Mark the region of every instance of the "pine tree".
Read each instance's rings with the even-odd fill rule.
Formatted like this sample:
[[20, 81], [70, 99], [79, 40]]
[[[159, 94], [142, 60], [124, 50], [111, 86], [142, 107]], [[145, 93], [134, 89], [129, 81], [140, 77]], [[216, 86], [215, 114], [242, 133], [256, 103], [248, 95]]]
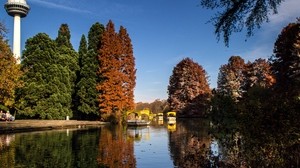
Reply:
[[22, 56], [23, 59], [22, 64], [22, 69], [26, 72], [22, 78], [24, 82], [24, 86], [17, 91], [17, 105], [19, 114], [34, 118], [49, 119], [63, 119], [67, 116], [72, 117], [71, 104], [71, 93], [72, 89], [70, 80], [71, 72], [67, 66], [63, 66], [62, 63], [66, 59], [60, 55], [56, 44], [47, 34], [40, 33], [26, 41], [25, 49]]
[[72, 105], [76, 105], [76, 92], [75, 87], [77, 80], [77, 74], [79, 73], [78, 54], [73, 48], [73, 47], [70, 40], [71, 36], [69, 28], [67, 24], [62, 24], [60, 28], [59, 27], [58, 35], [55, 41], [57, 45], [58, 49], [58, 53], [60, 54], [62, 59], [60, 63], [63, 66], [69, 69], [70, 73], [70, 75], [67, 80], [70, 80], [71, 92], [72, 96], [72, 100], [70, 103], [73, 111], [75, 111], [76, 107]]
[[231, 56], [227, 64], [221, 66], [220, 69], [217, 84], [218, 82], [217, 91], [220, 93], [224, 95], [229, 96], [235, 100], [239, 100], [237, 99], [242, 97], [243, 91], [244, 93], [242, 84], [244, 83], [245, 78], [244, 73], [245, 67], [245, 63], [243, 59], [239, 56]]
[[103, 34], [102, 39], [102, 44], [99, 53], [98, 59], [100, 64], [98, 73], [100, 77], [100, 81], [97, 85], [97, 90], [100, 92], [98, 97], [100, 114], [102, 120], [109, 120], [112, 122], [121, 122], [121, 112], [124, 104], [122, 104], [123, 96], [122, 80], [124, 76], [120, 71], [121, 67], [121, 63], [120, 58], [122, 51], [121, 43], [117, 34], [115, 31], [114, 25], [112, 21], [109, 21]]
[[121, 26], [119, 32], [119, 36], [121, 41], [122, 49], [121, 60], [122, 62], [120, 71], [124, 74], [123, 84], [124, 102], [123, 110], [127, 111], [129, 110], [133, 110], [134, 108], [134, 90], [136, 83], [136, 78], [135, 59], [133, 53], [133, 49], [132, 47], [131, 40], [127, 31], [123, 26]]
[[[79, 49], [80, 67], [80, 72], [79, 77], [80, 79], [77, 85], [78, 93], [77, 91], [78, 103], [79, 103], [77, 109], [80, 114], [81, 118], [85, 118], [87, 117], [93, 119], [99, 119], [93, 115], [99, 114], [98, 103], [97, 97], [98, 93], [96, 89], [97, 82], [100, 80], [97, 74], [99, 64], [98, 57], [98, 51], [101, 45], [101, 40], [104, 29], [103, 25], [99, 23], [94, 23], [91, 27], [88, 34], [88, 48], [87, 50], [86, 40], [82, 38]], [[87, 114], [93, 114], [88, 117]]]
[[22, 87], [22, 81], [19, 80], [22, 74], [19, 63], [18, 65], [13, 55], [6, 40], [4, 39], [5, 33], [5, 26], [0, 21], [0, 106], [4, 106], [5, 107], [0, 107], [1, 109], [6, 107], [7, 108], [12, 108], [14, 104], [15, 93], [15, 89], [20, 87], [21, 85]]
[[168, 89], [168, 101], [170, 105], [171, 110], [177, 111], [179, 116], [201, 116], [205, 115], [209, 97], [211, 93], [207, 79], [206, 73], [204, 69], [199, 64], [194, 62], [189, 58], [185, 58], [177, 64], [173, 70], [172, 76], [170, 77]]

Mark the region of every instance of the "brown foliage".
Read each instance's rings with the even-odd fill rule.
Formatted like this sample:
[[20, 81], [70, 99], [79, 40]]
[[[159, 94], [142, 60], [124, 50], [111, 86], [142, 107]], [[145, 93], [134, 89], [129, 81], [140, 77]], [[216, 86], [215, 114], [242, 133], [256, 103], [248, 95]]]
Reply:
[[97, 84], [97, 89], [99, 92], [98, 98], [101, 118], [106, 121], [110, 116], [113, 122], [120, 122], [121, 120], [122, 112], [125, 110], [133, 109], [134, 104], [133, 99], [133, 90], [135, 86], [135, 71], [134, 66], [135, 66], [132, 48], [131, 41], [127, 32], [122, 26], [120, 30], [120, 34], [116, 34], [113, 22], [109, 21], [103, 34], [102, 39], [102, 44], [100, 49], [98, 58], [100, 63], [99, 68], [98, 74], [100, 77], [101, 82]]
[[177, 111], [179, 115], [183, 116], [187, 116], [203, 115], [203, 109], [200, 108], [200, 106], [207, 104], [207, 99], [209, 99], [211, 91], [210, 90], [205, 70], [198, 64], [194, 62], [189, 58], [186, 58], [179, 62], [173, 70], [173, 74], [170, 78], [168, 89], [168, 95], [169, 93], [168, 101], [170, 105], [171, 110]]
[[231, 56], [227, 64], [221, 66], [220, 69], [218, 77], [218, 86], [217, 88], [219, 93], [229, 96], [236, 100], [241, 97], [243, 92], [242, 87], [243, 82], [245, 79], [244, 73], [245, 67], [246, 66], [244, 60], [239, 56]]

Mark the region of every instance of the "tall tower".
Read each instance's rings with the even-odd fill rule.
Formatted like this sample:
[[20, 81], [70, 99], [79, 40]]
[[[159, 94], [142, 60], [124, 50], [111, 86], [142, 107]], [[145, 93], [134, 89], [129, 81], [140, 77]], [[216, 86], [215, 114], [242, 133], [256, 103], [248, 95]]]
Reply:
[[4, 6], [4, 7], [9, 15], [14, 17], [14, 23], [13, 42], [13, 53], [16, 58], [17, 58], [18, 62], [19, 63], [20, 63], [21, 49], [21, 18], [25, 17], [28, 13], [30, 9], [29, 5], [27, 5], [26, 0], [8, 0], [8, 1]]

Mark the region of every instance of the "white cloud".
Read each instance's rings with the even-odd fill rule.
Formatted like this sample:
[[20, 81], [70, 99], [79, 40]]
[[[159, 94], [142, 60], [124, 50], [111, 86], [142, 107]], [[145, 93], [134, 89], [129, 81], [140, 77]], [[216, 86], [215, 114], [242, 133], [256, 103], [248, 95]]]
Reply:
[[81, 9], [75, 7], [69, 6], [71, 5], [66, 3], [59, 1], [61, 2], [55, 1], [57, 2], [53, 1], [43, 0], [29, 0], [30, 2], [35, 3], [39, 5], [41, 5], [48, 8], [58, 9], [65, 10], [73, 12], [82, 13], [91, 13], [91, 12], [87, 10]]
[[283, 23], [290, 22], [290, 20], [295, 21], [296, 19], [296, 17], [300, 17], [300, 9], [299, 11], [300, 1], [298, 0], [287, 0], [283, 2], [282, 3], [278, 10], [278, 14], [274, 15], [271, 15], [269, 19], [270, 19], [271, 26], [272, 25], [279, 25]]
[[273, 46], [269, 44], [265, 44], [263, 45], [259, 45], [255, 46], [255, 48], [253, 49], [240, 54], [238, 55], [241, 55], [247, 63], [248, 60], [249, 61], [254, 61], [256, 59], [261, 58], [266, 59], [270, 58], [270, 57], [272, 54]]

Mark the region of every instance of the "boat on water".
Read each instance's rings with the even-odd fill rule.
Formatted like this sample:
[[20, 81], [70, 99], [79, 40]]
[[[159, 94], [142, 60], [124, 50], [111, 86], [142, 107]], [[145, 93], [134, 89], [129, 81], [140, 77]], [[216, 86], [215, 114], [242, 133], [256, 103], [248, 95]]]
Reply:
[[127, 120], [127, 125], [130, 126], [146, 126], [150, 124], [151, 122], [152, 121], [140, 120]]
[[167, 112], [167, 123], [170, 124], [176, 124], [176, 112]]

